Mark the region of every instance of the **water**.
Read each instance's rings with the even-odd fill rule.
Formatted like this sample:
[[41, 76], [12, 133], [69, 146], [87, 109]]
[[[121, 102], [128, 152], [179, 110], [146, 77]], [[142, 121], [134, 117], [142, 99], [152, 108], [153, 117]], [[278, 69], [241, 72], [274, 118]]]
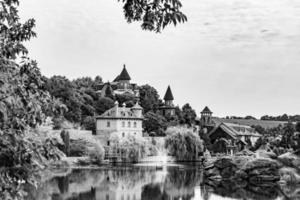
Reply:
[[59, 176], [46, 181], [38, 188], [28, 188], [29, 192], [28, 200], [222, 200], [245, 199], [258, 199], [256, 200], [273, 199], [279, 200], [288, 199], [299, 199], [297, 187], [291, 188], [279, 188], [274, 185], [256, 188], [247, 186], [242, 188], [234, 183], [227, 182], [219, 183], [217, 186], [203, 179], [203, 173], [199, 166], [189, 165], [155, 166], [135, 165], [129, 166], [110, 167], [102, 169], [73, 169], [70, 173]]

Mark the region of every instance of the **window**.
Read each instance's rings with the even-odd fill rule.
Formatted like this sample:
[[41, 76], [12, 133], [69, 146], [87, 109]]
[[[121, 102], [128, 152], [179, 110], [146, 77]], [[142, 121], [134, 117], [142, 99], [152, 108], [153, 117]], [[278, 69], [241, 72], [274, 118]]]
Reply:
[[110, 146], [110, 141], [107, 141], [107, 146]]
[[122, 127], [125, 127], [125, 122], [123, 121], [122, 123]]
[[122, 136], [123, 137], [125, 137], [125, 133], [123, 131]]
[[110, 121], [107, 122], [107, 127], [110, 127]]
[[134, 123], [134, 128], [138, 127], [137, 126], [137, 123], [135, 121]]
[[128, 122], [128, 127], [131, 127], [131, 122]]

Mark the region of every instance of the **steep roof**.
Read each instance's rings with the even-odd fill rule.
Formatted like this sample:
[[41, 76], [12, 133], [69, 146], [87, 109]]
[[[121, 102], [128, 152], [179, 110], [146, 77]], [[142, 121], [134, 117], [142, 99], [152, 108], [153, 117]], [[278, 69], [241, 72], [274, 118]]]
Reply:
[[126, 66], [124, 65], [123, 69], [120, 75], [116, 78], [118, 80], [116, 81], [125, 80], [131, 80], [131, 79], [128, 72], [127, 73]]
[[202, 111], [201, 113], [212, 113], [210, 109], [206, 106], [205, 107]]
[[174, 100], [174, 98], [170, 87], [169, 85], [165, 94], [164, 99], [166, 101], [170, 100]]
[[141, 119], [144, 117], [140, 117], [135, 114], [135, 112], [133, 112], [134, 108], [121, 107], [120, 108], [118, 104], [114, 104], [116, 105], [112, 108], [106, 111], [101, 115], [96, 117], [98, 119]]

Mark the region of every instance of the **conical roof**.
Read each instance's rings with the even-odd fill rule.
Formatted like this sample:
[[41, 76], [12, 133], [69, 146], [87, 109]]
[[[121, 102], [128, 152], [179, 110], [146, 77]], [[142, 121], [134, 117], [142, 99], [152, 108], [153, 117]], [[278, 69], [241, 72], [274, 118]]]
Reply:
[[205, 107], [201, 113], [212, 113], [210, 109], [206, 106]]
[[121, 80], [131, 80], [131, 79], [126, 69], [125, 64], [123, 68], [123, 69], [120, 75], [117, 77], [118, 81]]
[[170, 87], [169, 85], [165, 94], [164, 99], [166, 101], [170, 100], [174, 100], [174, 98]]
[[136, 104], [131, 108], [133, 109], [137, 109], [142, 110], [143, 109], [139, 104], [137, 101]]

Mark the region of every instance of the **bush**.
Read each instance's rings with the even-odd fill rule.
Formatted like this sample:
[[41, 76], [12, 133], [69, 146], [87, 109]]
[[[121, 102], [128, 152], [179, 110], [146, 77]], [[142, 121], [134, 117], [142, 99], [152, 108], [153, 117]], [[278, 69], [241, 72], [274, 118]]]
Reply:
[[89, 155], [88, 153], [91, 163], [92, 164], [101, 165], [104, 158], [104, 151], [103, 147], [99, 144], [94, 144], [94, 149], [89, 152]]

